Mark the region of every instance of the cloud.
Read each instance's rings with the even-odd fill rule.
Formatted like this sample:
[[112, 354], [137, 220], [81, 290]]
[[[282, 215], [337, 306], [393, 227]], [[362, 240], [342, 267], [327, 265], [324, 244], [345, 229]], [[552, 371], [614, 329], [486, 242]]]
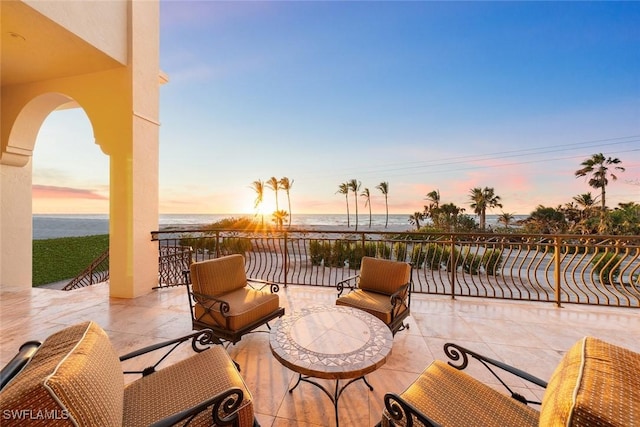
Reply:
[[65, 187], [41, 185], [32, 185], [32, 196], [33, 198], [76, 199], [108, 200], [108, 197], [97, 193], [93, 190]]

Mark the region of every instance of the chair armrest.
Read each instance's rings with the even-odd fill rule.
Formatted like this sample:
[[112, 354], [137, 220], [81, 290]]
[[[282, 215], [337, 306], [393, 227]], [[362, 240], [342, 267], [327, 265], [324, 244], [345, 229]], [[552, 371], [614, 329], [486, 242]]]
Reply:
[[157, 362], [150, 366], [140, 371], [125, 371], [124, 374], [141, 374], [145, 376], [155, 372], [155, 368], [173, 352], [178, 347], [185, 342], [191, 340], [192, 349], [196, 352], [201, 352], [207, 349], [211, 344], [222, 344], [220, 340], [214, 335], [212, 330], [208, 329], [204, 329], [199, 331], [173, 339], [159, 343], [150, 345], [123, 355], [119, 358], [121, 362], [132, 359], [145, 354], [161, 349], [169, 347], [164, 354], [162, 354]]
[[[357, 280], [360, 276], [361, 275], [357, 274], [346, 278], [342, 280], [336, 284], [336, 288], [338, 292], [338, 296], [339, 298], [344, 290], [345, 286], [351, 291], [355, 288], [355, 286], [356, 282], [357, 284]], [[352, 280], [353, 284], [349, 284]]]
[[[414, 416], [423, 425], [430, 427], [440, 427], [440, 425], [421, 412], [420, 410], [403, 399], [398, 395], [394, 393], [386, 393], [384, 397], [384, 404], [392, 421], [402, 423], [400, 424], [410, 426], [414, 424]], [[451, 404], [455, 404], [455, 402], [451, 402]]]
[[27, 341], [21, 345], [16, 355], [4, 366], [0, 372], [0, 390], [2, 390], [24, 367], [31, 359], [42, 343], [38, 341]]
[[[153, 427], [166, 427], [175, 425], [183, 421], [188, 425], [195, 416], [211, 407], [212, 425], [220, 426], [235, 425], [237, 421], [238, 415], [236, 411], [244, 400], [243, 391], [239, 388], [230, 388], [210, 398], [191, 408], [176, 413], [156, 422], [150, 425]], [[220, 408], [222, 408], [222, 418], [220, 414]]]
[[[279, 292], [279, 285], [273, 282], [268, 281], [260, 279], [252, 278], [247, 278], [247, 283], [252, 289], [256, 289], [262, 291], [265, 287], [269, 286], [269, 289], [271, 293], [275, 293]], [[261, 285], [257, 288], [251, 284], [254, 283], [259, 285]]]
[[390, 296], [390, 301], [392, 306], [394, 307], [405, 299], [400, 295], [402, 295], [406, 292], [410, 285], [410, 281], [402, 286]]
[[470, 356], [484, 365], [500, 382], [511, 394], [511, 397], [523, 403], [540, 405], [542, 402], [530, 401], [521, 395], [513, 391], [491, 367], [496, 367], [503, 371], [516, 376], [542, 388], [547, 388], [547, 382], [520, 369], [496, 360], [479, 354], [456, 344], [447, 342], [444, 346], [444, 351], [447, 356], [454, 361], [460, 361], [458, 365], [449, 361], [448, 364], [456, 369], [463, 370], [468, 366], [468, 357]]

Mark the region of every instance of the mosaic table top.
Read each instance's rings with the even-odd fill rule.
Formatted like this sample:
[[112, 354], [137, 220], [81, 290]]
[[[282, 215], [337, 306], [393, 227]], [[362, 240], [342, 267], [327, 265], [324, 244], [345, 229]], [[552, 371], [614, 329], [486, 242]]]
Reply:
[[303, 375], [327, 379], [343, 379], [356, 378], [372, 372], [384, 364], [391, 352], [393, 337], [388, 327], [380, 320], [364, 311], [348, 307], [336, 306], [315, 306], [286, 315], [276, 321], [270, 333], [270, 345], [272, 353], [284, 366]]

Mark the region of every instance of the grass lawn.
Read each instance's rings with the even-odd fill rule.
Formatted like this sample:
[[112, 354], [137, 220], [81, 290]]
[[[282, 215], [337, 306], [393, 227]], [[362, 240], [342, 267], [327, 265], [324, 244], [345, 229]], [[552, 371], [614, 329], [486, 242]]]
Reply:
[[32, 269], [33, 281], [33, 287], [74, 278], [83, 271], [100, 255], [109, 248], [109, 234], [100, 235], [37, 240], [33, 240], [33, 265]]

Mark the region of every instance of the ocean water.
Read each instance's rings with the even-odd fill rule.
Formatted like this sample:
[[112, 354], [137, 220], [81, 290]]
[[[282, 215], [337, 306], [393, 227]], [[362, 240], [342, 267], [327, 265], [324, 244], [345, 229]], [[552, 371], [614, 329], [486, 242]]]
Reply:
[[[33, 214], [33, 240], [66, 237], [75, 237], [91, 235], [109, 234], [108, 214]], [[160, 230], [171, 227], [186, 228], [190, 226], [199, 226], [213, 223], [226, 218], [254, 217], [253, 215], [241, 214], [160, 214], [159, 219], [159, 226]], [[409, 214], [399, 214], [389, 215], [387, 228], [385, 228], [385, 214], [376, 214], [371, 216], [371, 227], [369, 227], [369, 214], [359, 214], [358, 219], [358, 231], [410, 231], [415, 228], [409, 221]], [[347, 214], [295, 214], [292, 218], [292, 225], [301, 228], [326, 229], [347, 229]], [[498, 215], [487, 215], [487, 225], [495, 226]], [[355, 215], [351, 214], [349, 220], [350, 230], [354, 230], [355, 220]], [[265, 215], [265, 222], [271, 221]], [[520, 220], [520, 215], [515, 217]]]

